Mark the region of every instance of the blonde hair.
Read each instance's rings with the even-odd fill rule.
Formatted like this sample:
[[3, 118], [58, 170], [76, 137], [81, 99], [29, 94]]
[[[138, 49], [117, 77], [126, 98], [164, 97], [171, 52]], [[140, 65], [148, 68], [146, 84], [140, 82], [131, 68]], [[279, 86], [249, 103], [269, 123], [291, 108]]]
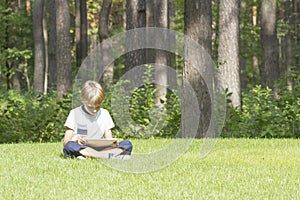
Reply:
[[105, 93], [103, 89], [100, 84], [95, 81], [86, 81], [83, 85], [81, 92], [81, 96], [80, 96], [82, 103], [86, 105], [101, 106], [102, 103], [105, 97]]

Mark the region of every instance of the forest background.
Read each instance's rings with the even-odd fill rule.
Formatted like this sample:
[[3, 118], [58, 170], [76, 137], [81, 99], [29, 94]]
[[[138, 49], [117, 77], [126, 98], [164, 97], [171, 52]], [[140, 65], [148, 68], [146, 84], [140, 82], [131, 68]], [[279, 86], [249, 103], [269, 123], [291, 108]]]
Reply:
[[[97, 1], [63, 0], [5, 0], [0, 2], [0, 123], [1, 143], [32, 141], [37, 142], [58, 141], [62, 139], [64, 131], [63, 124], [72, 106], [72, 84], [82, 62], [99, 43], [112, 36], [134, 28], [147, 27], [169, 28], [190, 37], [202, 45], [212, 58], [220, 74], [220, 82], [225, 89], [227, 101], [226, 121], [221, 136], [226, 137], [270, 138], [299, 138], [300, 134], [300, 75], [300, 53], [299, 42], [300, 0], [160, 0], [156, 1], [136, 0], [101, 0]], [[159, 89], [153, 84], [154, 80], [164, 85], [168, 80], [167, 71], [156, 77], [158, 70], [153, 66], [147, 66], [144, 75], [145, 83], [143, 87], [135, 88], [130, 96], [122, 96], [130, 101], [130, 113], [137, 126], [130, 127], [125, 131], [117, 126], [114, 130], [114, 135], [121, 138], [132, 137], [142, 138], [149, 137], [174, 137], [180, 128], [181, 120], [181, 101], [175, 91], [166, 91], [164, 96], [158, 95]], [[180, 56], [157, 50], [142, 50], [128, 53], [116, 60], [106, 71], [103, 77], [99, 78], [106, 90], [106, 99], [103, 107], [111, 111], [112, 92], [122, 84], [119, 80], [125, 72], [140, 64], [155, 62], [169, 66], [178, 72], [179, 78], [184, 77], [192, 82], [198, 99], [204, 101], [204, 106], [200, 106], [201, 113], [197, 138], [204, 137], [208, 126], [210, 111], [206, 109], [210, 104], [205, 97], [205, 86], [196, 72], [192, 71]], [[153, 106], [164, 107], [163, 119], [151, 120], [151, 111]]]

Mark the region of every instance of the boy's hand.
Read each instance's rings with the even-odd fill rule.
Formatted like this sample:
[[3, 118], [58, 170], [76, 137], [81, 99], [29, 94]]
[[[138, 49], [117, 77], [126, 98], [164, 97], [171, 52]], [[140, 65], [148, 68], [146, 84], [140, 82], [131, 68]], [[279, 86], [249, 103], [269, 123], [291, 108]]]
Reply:
[[83, 135], [75, 134], [77, 135], [73, 136], [72, 141], [76, 142], [80, 144], [85, 145], [86, 144], [86, 140], [85, 137], [87, 136], [81, 136]]
[[79, 136], [78, 141], [77, 141], [79, 144], [86, 145], [86, 141], [85, 136]]
[[113, 147], [117, 147], [119, 145], [118, 141], [116, 141], [112, 143], [111, 146]]

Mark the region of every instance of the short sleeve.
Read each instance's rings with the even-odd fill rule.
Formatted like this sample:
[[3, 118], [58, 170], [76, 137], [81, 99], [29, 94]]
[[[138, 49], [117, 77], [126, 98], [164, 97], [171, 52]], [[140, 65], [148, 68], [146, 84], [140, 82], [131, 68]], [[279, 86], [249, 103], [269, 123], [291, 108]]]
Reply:
[[113, 128], [115, 125], [110, 114], [106, 109], [102, 109], [101, 112], [101, 117], [100, 115], [101, 121], [102, 123], [103, 121], [103, 131], [109, 130]]
[[64, 126], [73, 130], [76, 130], [76, 128], [75, 115], [74, 110], [71, 110], [64, 125]]

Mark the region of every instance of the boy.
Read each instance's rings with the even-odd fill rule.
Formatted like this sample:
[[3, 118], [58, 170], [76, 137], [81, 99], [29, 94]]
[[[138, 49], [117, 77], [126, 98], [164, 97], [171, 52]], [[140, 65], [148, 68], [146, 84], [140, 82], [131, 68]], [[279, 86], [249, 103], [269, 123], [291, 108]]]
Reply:
[[108, 158], [129, 159], [132, 149], [132, 145], [130, 141], [126, 140], [121, 141], [119, 144], [116, 142], [110, 147], [103, 149], [99, 151], [95, 149], [85, 146], [85, 142], [84, 137], [95, 139], [106, 138], [112, 138], [112, 134], [111, 130], [114, 126], [112, 119], [108, 111], [100, 107], [105, 97], [104, 91], [99, 83], [92, 81], [88, 81], [84, 83], [82, 88], [80, 98], [83, 105], [80, 106], [72, 110], [71, 111], [64, 125], [67, 129], [63, 140], [64, 144], [63, 152], [67, 156], [75, 157], [83, 159], [86, 157], [97, 158]]

